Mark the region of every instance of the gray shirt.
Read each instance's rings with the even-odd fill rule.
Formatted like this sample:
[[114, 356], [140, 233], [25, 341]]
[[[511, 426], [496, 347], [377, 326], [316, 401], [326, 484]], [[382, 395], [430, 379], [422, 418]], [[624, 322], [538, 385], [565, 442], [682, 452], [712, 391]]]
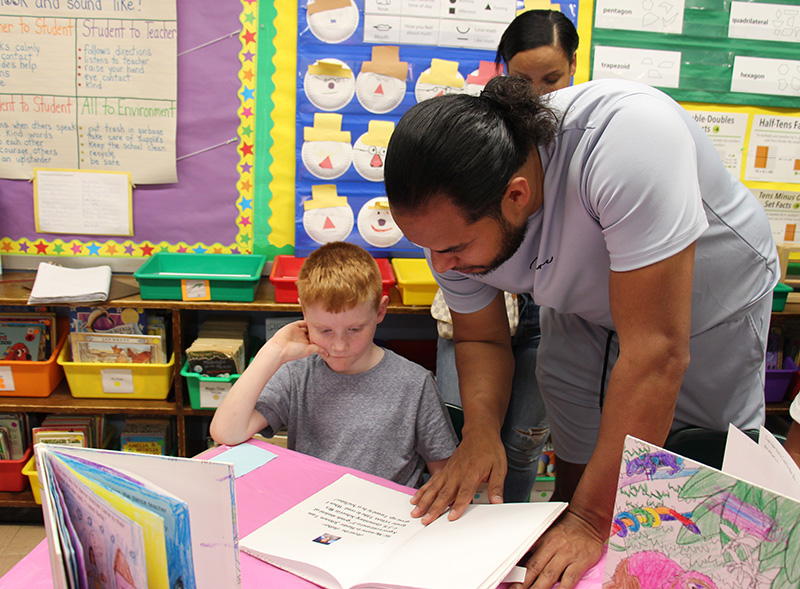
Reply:
[[425, 463], [449, 458], [457, 444], [456, 436], [439, 395], [431, 373], [422, 367], [388, 350], [384, 350], [384, 356], [376, 366], [362, 373], [350, 375], [336, 373], [317, 355], [284, 364], [269, 381], [259, 397], [255, 407], [270, 423], [263, 433], [269, 437], [285, 426], [288, 430], [288, 448], [334, 463], [367, 472], [413, 488], [420, 484]]
[[551, 93], [551, 105], [562, 117], [553, 145], [539, 149], [544, 173], [543, 206], [529, 218], [526, 239], [516, 254], [498, 269], [481, 277], [451, 271], [436, 276], [450, 309], [466, 314], [485, 308], [499, 290], [532, 293], [536, 303], [562, 313], [573, 313], [594, 324], [613, 330], [608, 291], [609, 272], [635, 270], [673, 256], [696, 241], [693, 283], [691, 329], [694, 336], [732, 318], [771, 292], [779, 277], [776, 249], [765, 212], [752, 193], [726, 170], [711, 140], [687, 111], [658, 89], [634, 82], [598, 79]]

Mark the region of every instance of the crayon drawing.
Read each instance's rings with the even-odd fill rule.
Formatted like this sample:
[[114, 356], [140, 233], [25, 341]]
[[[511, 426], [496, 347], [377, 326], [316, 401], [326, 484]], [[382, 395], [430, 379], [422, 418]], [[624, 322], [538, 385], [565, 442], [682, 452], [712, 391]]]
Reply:
[[615, 505], [615, 514], [610, 533], [603, 589], [725, 589], [736, 587], [759, 589], [774, 589], [800, 586], [800, 503], [629, 436], [624, 449]]

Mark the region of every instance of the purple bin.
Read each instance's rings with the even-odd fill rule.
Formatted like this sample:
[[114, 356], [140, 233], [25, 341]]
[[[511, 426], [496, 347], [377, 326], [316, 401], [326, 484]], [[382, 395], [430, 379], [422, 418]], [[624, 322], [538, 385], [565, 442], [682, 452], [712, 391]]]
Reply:
[[765, 401], [772, 403], [781, 402], [784, 398], [790, 385], [798, 372], [798, 367], [791, 358], [785, 357], [783, 360], [782, 369], [778, 370], [766, 370], [765, 391]]

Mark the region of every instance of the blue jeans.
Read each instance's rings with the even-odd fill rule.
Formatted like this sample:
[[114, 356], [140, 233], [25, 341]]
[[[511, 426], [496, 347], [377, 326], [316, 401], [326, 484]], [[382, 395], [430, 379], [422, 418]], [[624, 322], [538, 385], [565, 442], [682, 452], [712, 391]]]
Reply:
[[[509, 405], [501, 432], [501, 437], [506, 450], [508, 469], [505, 482], [504, 502], [524, 502], [528, 500], [536, 478], [540, 455], [549, 433], [549, 428], [544, 405], [535, 376], [538, 344], [540, 340], [539, 319], [539, 309], [529, 295], [518, 295], [520, 315], [518, 328], [512, 339], [512, 346], [516, 366]], [[437, 384], [444, 402], [461, 406], [453, 340], [439, 338], [437, 345]]]

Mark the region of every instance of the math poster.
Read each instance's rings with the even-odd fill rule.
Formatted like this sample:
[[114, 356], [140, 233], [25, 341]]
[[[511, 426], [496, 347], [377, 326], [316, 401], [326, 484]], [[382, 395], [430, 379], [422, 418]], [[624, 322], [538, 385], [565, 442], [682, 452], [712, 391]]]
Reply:
[[34, 168], [51, 168], [129, 172], [135, 184], [176, 183], [177, 33], [176, 0], [53, 0], [46, 2], [19, 0], [0, 3], [0, 177], [10, 179], [32, 179]]

